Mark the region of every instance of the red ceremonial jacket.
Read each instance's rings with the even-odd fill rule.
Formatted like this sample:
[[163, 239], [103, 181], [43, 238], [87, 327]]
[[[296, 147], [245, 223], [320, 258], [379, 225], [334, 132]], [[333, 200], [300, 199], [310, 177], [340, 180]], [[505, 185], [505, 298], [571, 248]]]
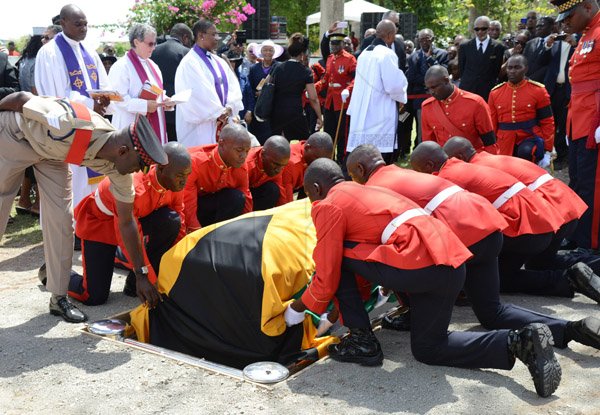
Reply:
[[248, 174], [246, 164], [239, 168], [234, 168], [226, 166], [219, 154], [218, 149], [218, 144], [210, 144], [193, 147], [188, 149], [190, 153], [192, 162], [192, 171], [188, 178], [184, 192], [184, 207], [186, 222], [189, 231], [197, 230], [202, 227], [197, 218], [197, 207], [198, 197], [217, 192], [223, 189], [230, 188], [241, 190], [245, 197], [245, 204], [243, 212], [246, 213], [252, 211], [252, 197], [249, 189]]
[[[431, 212], [432, 216], [446, 224], [458, 237], [464, 245], [468, 247], [478, 242], [494, 232], [504, 230], [508, 225], [500, 213], [486, 199], [481, 196], [463, 189], [449, 196]], [[421, 173], [411, 170], [401, 168], [394, 165], [379, 167], [370, 177], [365, 185], [385, 187], [411, 200], [424, 209], [441, 192], [456, 185], [449, 181], [437, 176]]]
[[294, 191], [303, 187], [304, 174], [308, 166], [307, 165], [304, 159], [304, 146], [307, 140], [304, 140], [290, 145], [291, 149], [289, 161], [285, 168], [282, 171], [281, 176], [283, 191], [277, 205], [281, 205], [293, 201], [293, 195]]
[[457, 136], [467, 138], [478, 152], [484, 150], [497, 155], [498, 150], [489, 108], [486, 102], [480, 96], [455, 87], [453, 94], [445, 100], [441, 101], [431, 97], [424, 101], [422, 105], [422, 133], [423, 141], [435, 141], [442, 146], [452, 137]]
[[509, 156], [485, 154], [481, 153], [474, 156], [469, 162], [474, 164], [486, 166], [498, 169], [510, 174], [526, 185], [537, 194], [541, 195], [554, 209], [560, 213], [565, 223], [569, 222], [575, 219], [579, 219], [587, 209], [585, 202], [570, 188], [560, 180], [552, 177], [543, 169], [532, 162], [520, 158]]
[[[509, 225], [503, 232], [506, 236], [514, 237], [526, 234], [539, 234], [557, 231], [564, 221], [559, 213], [542, 198], [525, 187], [509, 199], [498, 209]], [[508, 173], [490, 167], [467, 163], [455, 158], [450, 158], [436, 174], [459, 185], [469, 191], [481, 195], [493, 204], [499, 197], [511, 187], [521, 182]]]
[[250, 189], [259, 187], [265, 183], [270, 182], [276, 183], [280, 190], [280, 196], [283, 192], [282, 179], [283, 168], [277, 176], [270, 177], [264, 172], [262, 158], [262, 146], [251, 148], [246, 159], [246, 167], [248, 172], [249, 184]]
[[[76, 221], [75, 232], [77, 236], [83, 240], [99, 242], [120, 247], [129, 260], [129, 256], [125, 249], [118, 224], [118, 217], [115, 200], [110, 190], [110, 181], [106, 177], [99, 185], [97, 191], [85, 197], [75, 208], [74, 215]], [[158, 209], [166, 206], [179, 214], [181, 221], [181, 227], [176, 242], [185, 236], [185, 220], [183, 212], [183, 192], [174, 192], [167, 190], [160, 185], [156, 177], [156, 168], [154, 165], [146, 175], [139, 171], [133, 175], [135, 194], [133, 205], [133, 214], [136, 219], [145, 217]], [[149, 268], [149, 277], [152, 282], [156, 280], [156, 274], [152, 267], [148, 258], [143, 244], [142, 244], [144, 260]], [[143, 235], [141, 226], [138, 221], [138, 229], [141, 238]]]
[[[341, 92], [347, 88], [351, 94], [354, 84], [354, 80], [356, 69], [356, 59], [353, 55], [342, 49], [339, 55], [329, 54], [326, 65], [326, 71], [323, 77], [315, 86], [318, 92], [327, 89], [327, 94], [325, 99], [324, 108], [339, 112], [342, 108]], [[348, 99], [343, 106], [347, 108], [350, 99]]]
[[[312, 215], [317, 234], [317, 244], [313, 252], [316, 268], [316, 272], [309, 286], [302, 296], [303, 303], [312, 311], [318, 313], [324, 312], [329, 302], [334, 296], [339, 284], [343, 257], [386, 264], [401, 269], [419, 269], [434, 265], [442, 265], [458, 267], [468, 260], [472, 255], [454, 233], [440, 221], [428, 215], [412, 217], [396, 228], [385, 244], [382, 244], [382, 233], [391, 221], [406, 211], [419, 208], [415, 203], [389, 190], [373, 186], [364, 186], [351, 182], [343, 182], [334, 186], [324, 200], [313, 202]], [[343, 242], [351, 242], [355, 246], [345, 248]]]
[[[491, 92], [488, 100], [491, 116], [499, 147], [499, 154], [512, 156], [514, 152], [514, 147], [524, 140], [533, 136], [538, 136], [544, 140], [544, 149], [551, 152], [554, 144], [555, 125], [549, 96], [543, 84], [525, 79], [515, 86], [509, 82], [496, 86]], [[523, 128], [511, 129], [516, 128], [518, 124], [522, 124]]]

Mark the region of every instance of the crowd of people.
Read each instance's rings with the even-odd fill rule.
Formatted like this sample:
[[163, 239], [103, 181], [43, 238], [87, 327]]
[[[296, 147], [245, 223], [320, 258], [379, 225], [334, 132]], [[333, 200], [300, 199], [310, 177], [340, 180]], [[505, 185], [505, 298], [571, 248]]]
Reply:
[[[379, 366], [384, 355], [372, 331], [356, 282], [364, 280], [395, 292], [410, 308], [410, 321], [388, 320], [388, 328], [411, 328], [411, 348], [416, 359], [429, 364], [510, 369], [518, 358], [528, 366], [538, 395], [549, 396], [557, 389], [562, 372], [552, 350], [574, 341], [600, 349], [600, 320], [593, 317], [571, 322], [501, 303], [499, 292], [523, 292], [535, 295], [573, 297], [577, 292], [600, 303], [599, 255], [600, 215], [597, 144], [600, 140], [599, 62], [600, 16], [597, 0], [553, 0], [560, 13], [557, 18], [529, 13], [516, 34], [503, 34], [501, 24], [483, 15], [474, 20], [472, 39], [458, 35], [447, 49], [437, 48], [433, 30], [421, 28], [413, 41], [398, 34], [399, 13], [387, 11], [375, 28], [365, 31], [362, 43], [335, 21], [320, 41], [322, 59], [311, 65], [309, 39], [300, 33], [291, 34], [286, 48], [269, 40], [247, 45], [240, 31], [222, 44], [215, 23], [202, 18], [191, 27], [178, 22], [160, 44], [156, 30], [148, 24], [133, 24], [129, 32], [130, 51], [118, 59], [109, 47], [101, 55], [86, 46], [87, 17], [79, 7], [67, 4], [42, 36], [32, 36], [14, 69], [0, 52], [0, 141], [0, 236], [4, 231], [19, 188], [18, 210], [41, 215], [45, 263], [40, 273], [51, 296], [49, 311], [77, 324], [88, 318], [68, 297], [89, 305], [103, 304], [108, 299], [115, 262], [129, 270], [123, 292], [153, 309], [164, 300], [156, 285], [163, 254], [188, 234], [208, 225], [293, 202], [294, 198], [310, 198], [317, 240], [313, 255], [317, 271], [306, 291], [284, 310], [286, 325], [302, 324], [307, 310], [321, 315], [323, 327], [329, 327], [337, 317], [325, 311], [333, 299], [350, 334], [328, 350], [333, 359]], [[447, 332], [454, 302], [463, 287], [479, 321], [490, 332]], [[557, 169], [568, 160], [570, 188], [544, 171], [553, 161]], [[74, 243], [78, 239], [82, 253], [83, 275], [71, 271]], [[401, 157], [409, 157], [413, 171], [394, 165]], [[39, 197], [30, 201], [32, 185]]]

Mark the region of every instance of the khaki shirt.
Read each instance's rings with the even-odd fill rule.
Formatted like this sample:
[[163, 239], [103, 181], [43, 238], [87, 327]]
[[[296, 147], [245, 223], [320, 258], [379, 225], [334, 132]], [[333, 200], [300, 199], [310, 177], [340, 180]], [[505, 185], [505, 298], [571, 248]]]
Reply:
[[66, 157], [72, 144], [75, 132], [74, 128], [92, 130], [91, 141], [81, 164], [107, 176], [111, 182], [110, 190], [117, 200], [127, 203], [133, 203], [135, 194], [131, 174], [122, 175], [116, 169], [114, 163], [101, 159], [94, 158], [98, 152], [108, 140], [111, 134], [115, 129], [107, 120], [91, 110], [91, 122], [75, 118], [72, 113], [71, 109], [58, 99], [53, 97], [33, 97], [23, 106], [23, 113], [18, 115], [19, 124], [25, 138], [30, 144], [35, 152], [47, 159], [63, 161]]

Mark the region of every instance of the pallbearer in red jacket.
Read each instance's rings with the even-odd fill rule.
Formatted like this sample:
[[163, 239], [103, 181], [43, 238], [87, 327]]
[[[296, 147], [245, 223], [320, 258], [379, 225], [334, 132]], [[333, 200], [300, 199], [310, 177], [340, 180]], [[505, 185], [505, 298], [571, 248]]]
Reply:
[[[154, 285], [159, 269], [159, 265], [163, 254], [185, 235], [185, 227], [183, 215], [183, 189], [191, 169], [190, 157], [186, 149], [180, 143], [172, 142], [163, 146], [168, 158], [168, 165], [152, 167], [148, 173], [139, 172], [133, 175], [135, 194], [133, 205], [133, 214], [137, 222], [137, 231], [141, 240], [149, 240], [141, 247], [149, 281]], [[72, 274], [69, 286], [69, 295], [88, 305], [96, 305], [105, 303], [109, 295], [117, 246], [121, 248], [129, 259], [119, 227], [119, 219], [115, 198], [110, 190], [111, 181], [104, 179], [96, 191], [83, 199], [75, 209], [76, 234], [82, 241], [83, 276]], [[134, 272], [129, 272], [123, 293], [130, 296], [136, 296], [136, 281]]]
[[[428, 173], [434, 173], [468, 190], [483, 196], [494, 205], [510, 225], [503, 231], [504, 235], [503, 247], [499, 259], [500, 281], [501, 291], [512, 291], [513, 284], [520, 280], [521, 290], [541, 295], [556, 295], [573, 297], [573, 289], [581, 286], [580, 282], [590, 279], [593, 272], [584, 264], [577, 264], [566, 270], [552, 271], [551, 276], [547, 275], [548, 271], [539, 271], [521, 270], [522, 265], [548, 248], [558, 230], [564, 223], [562, 216], [547, 202], [540, 196], [535, 194], [516, 178], [505, 172], [485, 166], [467, 163], [457, 158], [449, 158], [440, 146], [432, 142], [426, 142], [418, 146], [411, 156], [411, 164], [415, 170]], [[538, 280], [546, 278], [547, 285], [539, 284]], [[475, 152], [471, 146], [471, 153]]]
[[246, 129], [238, 124], [229, 124], [222, 129], [217, 143], [189, 148], [192, 160], [192, 170], [184, 191], [184, 199], [185, 219], [188, 232], [196, 230], [204, 226], [235, 217], [252, 210], [252, 196], [249, 189], [248, 174], [245, 163], [251, 144], [251, 139]]
[[503, 330], [488, 332], [447, 332], [454, 301], [465, 280], [464, 264], [472, 255], [447, 226], [406, 198], [386, 189], [345, 182], [341, 169], [333, 160], [319, 159], [310, 166], [305, 175], [305, 191], [313, 203], [312, 214], [317, 233], [317, 244], [313, 254], [316, 265], [316, 272], [308, 289], [285, 310], [286, 324], [293, 325], [302, 322], [306, 308], [321, 314], [331, 299], [337, 297], [344, 324], [350, 328], [350, 334], [340, 343], [329, 348], [330, 356], [336, 360], [360, 363], [364, 365], [381, 365], [383, 358], [381, 348], [370, 328], [369, 318], [363, 307], [354, 275], [358, 274], [370, 281], [411, 295], [411, 350], [416, 359], [427, 364], [463, 367], [487, 367], [511, 369], [517, 357], [526, 363], [533, 377], [537, 393], [547, 397], [557, 388], [561, 374], [560, 367], [554, 356], [551, 344], [552, 334], [546, 325], [539, 323], [530, 324], [519, 330]]
[[428, 69], [425, 75], [425, 85], [433, 96], [422, 103], [422, 141], [434, 141], [443, 146], [447, 140], [454, 136], [463, 136], [470, 140], [477, 151], [486, 151], [496, 154], [498, 149], [489, 109], [486, 102], [478, 95], [459, 89], [450, 82], [447, 69], [439, 65], [435, 65]]
[[[380, 186], [391, 190], [415, 202], [433, 217], [446, 224], [468, 248], [474, 256], [465, 263], [466, 267], [465, 290], [479, 321], [486, 329], [519, 328], [526, 324], [535, 322], [547, 324], [552, 332], [557, 347], [567, 347], [568, 341], [573, 340], [600, 349], [600, 334], [594, 332], [593, 327], [600, 326], [600, 320], [590, 318], [576, 322], [570, 322], [533, 312], [523, 308], [501, 303], [499, 296], [499, 283], [498, 256], [502, 247], [503, 237], [501, 231], [508, 225], [491, 203], [481, 196], [467, 191], [449, 181], [437, 176], [417, 172], [392, 165], [386, 166], [382, 156], [376, 146], [364, 145], [356, 148], [348, 157], [347, 163], [349, 172], [354, 181], [369, 186]], [[394, 320], [388, 325], [394, 328]], [[520, 160], [535, 167], [532, 163]]]
[[548, 167], [550, 163], [550, 154], [554, 145], [554, 120], [549, 96], [543, 84], [532, 81], [524, 78], [527, 71], [527, 59], [522, 55], [514, 55], [507, 60], [507, 72], [508, 82], [498, 85], [491, 91], [488, 102], [499, 148], [499, 154], [515, 156], [538, 163], [543, 167]]
[[331, 136], [324, 132], [315, 132], [305, 141], [301, 141], [291, 145], [291, 152], [289, 161], [282, 173], [282, 182], [283, 190], [278, 205], [281, 205], [292, 201], [294, 192], [299, 191], [303, 193], [304, 174], [308, 166], [315, 160], [322, 157], [331, 158], [333, 150], [333, 145]]
[[[563, 240], [571, 235], [577, 225], [578, 219], [586, 209], [585, 203], [567, 186], [559, 180], [552, 177], [543, 169], [520, 158], [502, 155], [480, 154], [475, 152], [468, 140], [459, 137], [455, 137], [448, 141], [444, 147], [445, 152], [451, 157], [455, 157], [478, 166], [485, 166], [500, 170], [511, 175], [524, 184], [537, 195], [541, 197], [562, 216], [562, 224], [547, 247], [538, 254], [527, 259], [525, 263], [528, 270], [521, 270], [506, 276], [503, 280], [502, 289], [507, 292], [526, 292], [532, 294], [573, 297], [574, 292], [580, 292], [600, 303], [600, 278], [595, 275], [592, 270], [582, 264], [577, 265], [575, 260], [565, 264], [554, 260]], [[567, 286], [562, 270], [572, 267], [581, 268], [582, 272], [572, 273]], [[598, 260], [598, 256], [591, 256], [591, 260]], [[537, 270], [549, 270], [544, 273]]]
[[282, 171], [288, 163], [290, 158], [290, 145], [287, 139], [282, 136], [272, 136], [266, 140], [263, 146], [259, 147], [255, 147], [251, 149], [246, 160], [246, 167], [248, 172], [250, 193], [252, 194], [253, 208], [254, 211], [267, 209], [275, 207], [283, 192], [282, 179]]
[[[334, 138], [339, 124], [336, 161], [340, 163], [344, 160], [347, 138], [347, 127], [346, 110], [349, 102], [348, 98], [352, 91], [356, 68], [356, 58], [350, 53], [344, 50], [342, 42], [345, 36], [343, 33], [332, 33], [329, 37], [330, 48], [331, 54], [327, 57], [326, 70], [324, 76], [315, 87], [319, 90], [327, 90], [324, 106], [324, 131]], [[342, 114], [340, 118], [340, 111]]]

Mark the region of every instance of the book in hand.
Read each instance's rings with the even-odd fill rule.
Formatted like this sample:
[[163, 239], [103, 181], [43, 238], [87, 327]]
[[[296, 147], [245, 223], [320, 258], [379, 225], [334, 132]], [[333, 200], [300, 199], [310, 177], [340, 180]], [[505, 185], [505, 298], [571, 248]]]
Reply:
[[146, 80], [139, 94], [139, 98], [149, 100], [155, 101], [163, 94], [163, 90], [157, 86], [152, 84]]
[[87, 89], [86, 91], [90, 97], [90, 98], [94, 99], [104, 97], [106, 97], [112, 101], [123, 101], [123, 97], [121, 96], [119, 92], [111, 90], [91, 89]]

